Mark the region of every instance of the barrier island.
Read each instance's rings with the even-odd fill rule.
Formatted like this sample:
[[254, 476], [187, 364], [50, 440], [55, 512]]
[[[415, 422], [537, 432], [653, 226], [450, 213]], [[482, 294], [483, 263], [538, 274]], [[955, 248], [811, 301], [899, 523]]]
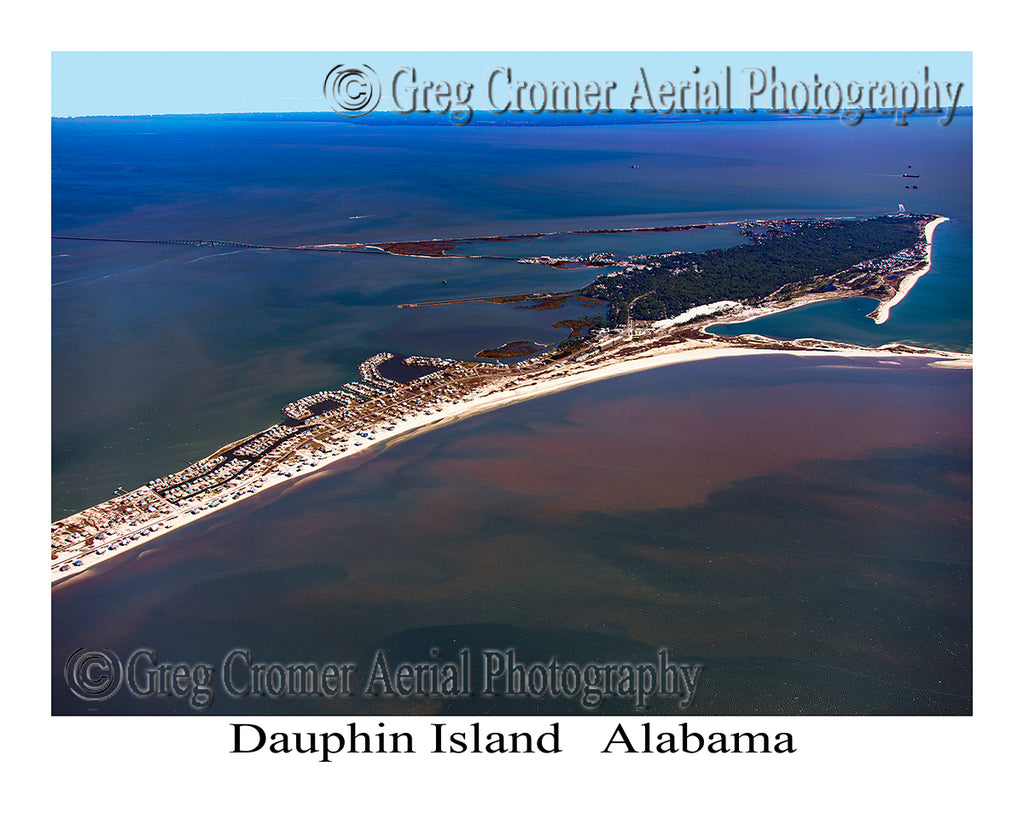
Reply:
[[[894, 344], [871, 348], [814, 339], [781, 341], [751, 334], [727, 339], [707, 331], [711, 324], [740, 321], [822, 300], [867, 296], [880, 301], [870, 317], [880, 324], [931, 265], [932, 233], [945, 217], [902, 213], [863, 219], [771, 219], [736, 223], [748, 243], [694, 254], [682, 251], [616, 258], [605, 252], [582, 257], [523, 257], [522, 263], [610, 268], [578, 291], [484, 296], [470, 300], [495, 301], [532, 309], [550, 309], [574, 299], [592, 310], [604, 305], [605, 315], [559, 323], [570, 331], [565, 341], [548, 347], [513, 340], [487, 353], [494, 363], [414, 356], [398, 361], [392, 352], [381, 352], [359, 365], [359, 379], [294, 400], [283, 408], [280, 422], [225, 446], [181, 470], [51, 524], [51, 581], [57, 582], [280, 483], [301, 477], [339, 460], [470, 415], [597, 380], [664, 365], [725, 356], [785, 353], [883, 358], [898, 356], [927, 357], [942, 366], [971, 366], [971, 356]], [[280, 248], [272, 249], [365, 252], [369, 249], [398, 255], [455, 256], [471, 243], [530, 239], [557, 234]], [[591, 234], [701, 229], [702, 225], [584, 231]], [[400, 306], [410, 308], [458, 303], [468, 299]]]

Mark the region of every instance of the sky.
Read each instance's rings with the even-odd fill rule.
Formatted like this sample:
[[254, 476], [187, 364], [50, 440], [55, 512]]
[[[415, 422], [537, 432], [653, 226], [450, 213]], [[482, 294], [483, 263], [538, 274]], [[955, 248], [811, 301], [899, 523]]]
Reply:
[[[666, 81], [678, 84], [687, 80], [716, 80], [724, 87], [723, 70], [730, 67], [734, 108], [747, 106], [750, 82], [761, 75], [743, 69], [758, 69], [767, 78], [774, 67], [777, 79], [790, 88], [799, 81], [812, 86], [816, 74], [822, 84], [878, 81], [907, 82], [923, 88], [923, 68], [928, 67], [930, 80], [964, 84], [957, 105], [973, 105], [971, 52], [528, 52], [424, 52], [420, 51], [258, 52], [165, 51], [143, 52], [109, 51], [53, 51], [52, 55], [51, 112], [52, 117], [110, 115], [330, 111], [323, 89], [328, 72], [337, 65], [372, 68], [380, 80], [381, 92], [377, 111], [391, 110], [412, 104], [408, 72], [400, 76], [396, 95], [394, 77], [403, 66], [416, 69], [416, 86], [440, 82], [473, 84], [473, 107], [482, 112], [510, 101], [507, 78], [550, 86], [553, 81], [617, 83], [613, 107], [625, 107], [643, 68], [652, 88]], [[493, 96], [487, 96], [487, 79], [496, 67], [508, 68], [511, 74], [499, 76]], [[767, 95], [757, 98], [757, 107], [767, 107]]]

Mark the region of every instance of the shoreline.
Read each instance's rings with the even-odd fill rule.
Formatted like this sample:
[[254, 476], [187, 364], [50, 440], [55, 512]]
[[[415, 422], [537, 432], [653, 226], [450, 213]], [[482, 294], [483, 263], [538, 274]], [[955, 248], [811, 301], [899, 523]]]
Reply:
[[925, 227], [926, 254], [925, 265], [922, 269], [904, 276], [900, 281], [895, 294], [887, 300], [881, 303], [876, 310], [868, 314], [868, 318], [873, 318], [876, 325], [884, 324], [888, 319], [891, 309], [901, 302], [909, 293], [919, 279], [929, 271], [932, 263], [933, 235], [938, 225], [949, 220], [949, 218], [940, 216], [928, 223]]
[[[367, 452], [378, 453], [387, 446], [443, 426], [496, 409], [595, 382], [664, 366], [727, 357], [762, 355], [836, 356], [881, 359], [910, 356], [931, 361], [935, 366], [972, 367], [973, 355], [891, 345], [872, 348], [807, 339], [799, 342], [783, 342], [752, 336], [733, 340], [684, 338], [658, 347], [616, 350], [623, 343], [628, 347], [631, 340], [606, 348], [599, 343], [586, 356], [597, 361], [557, 363], [538, 373], [523, 372], [508, 366], [509, 373], [452, 403], [430, 406], [395, 423], [379, 422], [369, 431], [371, 444], [365, 448], [352, 447], [324, 454], [309, 452], [315, 462], [282, 475], [282, 469], [256, 475], [192, 507], [178, 509], [146, 521], [143, 529], [111, 536], [133, 538], [126, 543], [98, 546], [94, 537], [83, 551], [51, 560], [51, 586], [81, 576], [90, 569], [117, 556], [154, 542], [160, 537], [278, 485], [299, 480], [330, 465]], [[146, 485], [124, 495], [149, 494], [155, 500], [163, 500]], [[95, 506], [71, 517], [88, 514]]]

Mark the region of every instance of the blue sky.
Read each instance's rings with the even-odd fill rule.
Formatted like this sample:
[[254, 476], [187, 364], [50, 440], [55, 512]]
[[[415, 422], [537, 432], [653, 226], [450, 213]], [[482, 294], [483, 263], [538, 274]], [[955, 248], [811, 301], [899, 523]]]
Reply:
[[816, 73], [823, 82], [920, 81], [922, 68], [928, 66], [932, 80], [965, 84], [957, 105], [973, 105], [971, 53], [967, 52], [372, 52], [53, 52], [51, 115], [61, 116], [310, 111], [330, 111], [321, 89], [326, 75], [334, 65], [368, 65], [375, 70], [385, 88], [378, 110], [393, 109], [389, 83], [400, 66], [415, 67], [418, 81], [430, 80], [474, 83], [473, 104], [478, 111], [488, 109], [483, 92], [490, 71], [497, 66], [510, 67], [514, 80], [539, 81], [616, 82], [620, 90], [619, 101], [626, 101], [642, 66], [652, 82], [718, 78], [726, 65], [733, 70], [734, 107], [746, 103], [747, 76], [742, 70], [748, 66], [768, 71], [775, 66], [780, 81], [811, 83]]

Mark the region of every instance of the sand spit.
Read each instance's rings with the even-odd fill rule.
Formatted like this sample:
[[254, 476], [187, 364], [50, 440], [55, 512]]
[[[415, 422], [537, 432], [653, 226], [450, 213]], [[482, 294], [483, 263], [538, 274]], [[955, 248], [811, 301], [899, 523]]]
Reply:
[[896, 293], [888, 300], [880, 304], [878, 308], [868, 316], [873, 318], [876, 324], [883, 324], [888, 320], [891, 309], [901, 302], [909, 293], [918, 280], [930, 270], [932, 257], [932, 238], [935, 228], [943, 222], [948, 221], [948, 217], [938, 217], [926, 225], [925, 230], [926, 254], [925, 264], [923, 268], [908, 275], [900, 280]]

